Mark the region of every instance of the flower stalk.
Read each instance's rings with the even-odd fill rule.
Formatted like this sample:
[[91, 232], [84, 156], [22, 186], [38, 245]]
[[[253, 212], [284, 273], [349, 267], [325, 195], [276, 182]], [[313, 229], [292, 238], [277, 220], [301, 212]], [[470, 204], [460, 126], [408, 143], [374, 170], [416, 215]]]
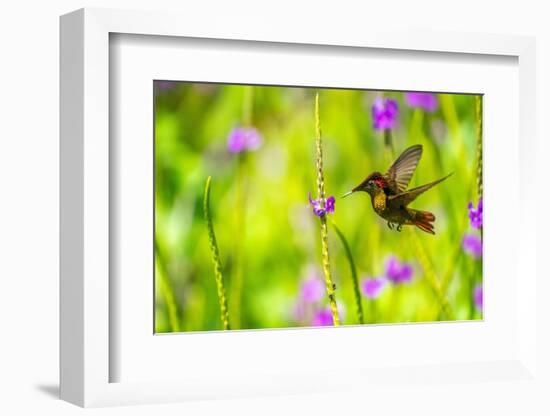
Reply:
[[210, 211], [210, 200], [211, 176], [208, 176], [206, 183], [203, 204], [204, 216], [207, 227], [209, 243], [210, 247], [212, 260], [214, 268], [214, 272], [217, 288], [222, 325], [224, 330], [230, 330], [228, 309], [225, 289], [222, 272], [222, 267], [217, 243]]
[[[331, 273], [328, 243], [328, 228], [326, 215], [319, 216], [321, 227], [322, 263], [325, 280], [326, 289], [333, 320], [333, 326], [340, 326], [340, 319], [335, 296], [335, 292], [336, 288], [333, 282]], [[316, 140], [316, 157], [317, 177], [318, 199], [321, 204], [321, 208], [325, 210], [325, 187], [323, 171], [323, 157], [321, 133], [320, 123], [319, 100], [319, 95], [317, 92], [315, 99], [315, 118]]]
[[483, 193], [483, 167], [482, 158], [483, 154], [482, 137], [483, 126], [482, 113], [482, 96], [478, 94], [475, 98], [476, 116], [476, 128], [477, 150], [477, 197], [478, 201], [482, 199]]
[[[483, 131], [482, 104], [482, 96], [478, 94], [475, 98], [476, 106], [476, 122], [477, 130], [476, 128], [477, 142], [477, 192], [478, 202], [482, 201], [483, 193], [483, 159], [482, 161], [483, 153], [482, 139]], [[483, 236], [483, 227], [481, 224], [479, 228], [481, 236]]]

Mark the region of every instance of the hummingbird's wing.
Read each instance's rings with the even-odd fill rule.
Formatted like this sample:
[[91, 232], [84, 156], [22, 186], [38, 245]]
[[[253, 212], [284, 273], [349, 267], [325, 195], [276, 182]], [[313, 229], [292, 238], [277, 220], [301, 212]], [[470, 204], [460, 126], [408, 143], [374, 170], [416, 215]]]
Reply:
[[405, 192], [394, 195], [388, 196], [388, 203], [391, 203], [393, 205], [406, 206], [416, 199], [420, 195], [428, 190], [446, 179], [454, 173], [451, 173], [446, 176], [442, 178], [427, 184], [417, 187]]
[[385, 176], [391, 191], [395, 194], [397, 194], [405, 192], [408, 186], [421, 157], [423, 149], [421, 145], [415, 145], [406, 149], [391, 166]]

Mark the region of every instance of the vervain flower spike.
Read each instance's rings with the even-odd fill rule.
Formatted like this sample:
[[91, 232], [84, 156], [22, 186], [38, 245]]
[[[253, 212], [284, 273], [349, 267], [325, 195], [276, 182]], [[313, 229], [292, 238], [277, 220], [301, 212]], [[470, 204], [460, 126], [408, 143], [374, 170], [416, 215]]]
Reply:
[[217, 288], [218, 296], [220, 307], [221, 320], [225, 331], [230, 329], [229, 318], [226, 295], [222, 272], [222, 267], [220, 258], [210, 211], [210, 199], [211, 177], [210, 175], [207, 179], [204, 196], [203, 206], [205, 222], [207, 226], [208, 236], [211, 252], [212, 260], [214, 267], [214, 272]]
[[[330, 265], [328, 242], [328, 231], [326, 215], [319, 216], [321, 227], [322, 262], [326, 288], [327, 293], [334, 326], [340, 326], [340, 319], [335, 296], [335, 284], [333, 283]], [[315, 116], [316, 138], [316, 157], [317, 173], [318, 201], [320, 201], [318, 209], [325, 211], [329, 209], [325, 201], [325, 192], [323, 170], [323, 156], [321, 134], [319, 108], [319, 96], [317, 92], [315, 99]]]

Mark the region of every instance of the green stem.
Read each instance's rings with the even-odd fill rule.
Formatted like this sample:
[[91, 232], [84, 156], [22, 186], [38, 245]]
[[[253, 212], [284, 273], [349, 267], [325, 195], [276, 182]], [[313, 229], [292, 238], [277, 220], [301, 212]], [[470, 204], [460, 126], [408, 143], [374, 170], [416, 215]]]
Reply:
[[214, 272], [217, 288], [218, 296], [220, 307], [221, 319], [224, 331], [230, 329], [228, 310], [224, 284], [223, 280], [222, 269], [220, 258], [210, 211], [210, 199], [211, 177], [210, 175], [207, 179], [205, 189], [203, 205], [205, 222], [207, 226], [209, 242], [211, 251], [213, 266], [214, 264]]
[[[394, 144], [393, 142], [392, 131], [390, 128], [386, 128], [383, 132], [384, 138], [384, 155], [386, 164], [390, 165], [393, 161], [395, 156]], [[384, 97], [384, 95], [381, 96]]]
[[[477, 139], [477, 191], [478, 202], [480, 201], [483, 195], [483, 149], [482, 140], [483, 130], [482, 97], [481, 95], [476, 95], [476, 117], [477, 121], [476, 125], [477, 127], [476, 131]], [[483, 238], [483, 226], [481, 226], [480, 229], [481, 238]]]
[[482, 113], [482, 96], [477, 94], [476, 99], [476, 118], [477, 122], [476, 125], [477, 147], [477, 193], [478, 201], [482, 198], [483, 192], [483, 165], [482, 158], [483, 154], [482, 137], [483, 126]]
[[441, 284], [435, 272], [433, 265], [420, 240], [413, 229], [408, 234], [411, 240], [411, 242], [417, 254], [417, 257], [423, 269], [426, 280], [433, 291], [440, 305], [441, 309], [445, 314], [449, 320], [453, 320], [454, 316], [449, 303], [446, 297]]
[[391, 129], [387, 128], [388, 129], [384, 129], [384, 139], [386, 158], [388, 163], [392, 163], [394, 156], [394, 149], [393, 142], [392, 133]]
[[[423, 126], [425, 119], [431, 116], [431, 114], [417, 108], [413, 113], [413, 117], [409, 131], [410, 136], [419, 138], [426, 151], [430, 147], [430, 154], [434, 156], [437, 167], [441, 176], [445, 176], [449, 173], [445, 168], [441, 153], [435, 141], [426, 136], [424, 132]], [[456, 200], [448, 193], [443, 193], [442, 197], [447, 208], [448, 215], [455, 220], [449, 221], [449, 226], [451, 234], [456, 234], [462, 229], [457, 229], [456, 225], [463, 216], [463, 209], [458, 210], [456, 206]]]
[[[322, 262], [325, 279], [326, 289], [333, 319], [333, 326], [340, 326], [340, 320], [335, 295], [335, 284], [333, 283], [330, 266], [328, 242], [328, 229], [326, 215], [320, 216], [321, 232]], [[325, 206], [325, 188], [323, 172], [323, 156], [321, 135], [319, 107], [319, 95], [317, 92], [315, 100], [315, 117], [316, 139], [316, 154], [317, 178], [318, 198], [323, 209]]]
[[[237, 167], [237, 182], [235, 216], [234, 260], [232, 278], [230, 287], [231, 291], [230, 302], [232, 314], [232, 322], [234, 328], [241, 328], [241, 317], [244, 280], [244, 252], [243, 247], [246, 231], [246, 219], [247, 181], [247, 152], [242, 152], [238, 154]], [[254, 86], [243, 86], [243, 93], [242, 116], [242, 126], [247, 127], [252, 126]]]
[[231, 284], [231, 296], [230, 301], [232, 313], [232, 320], [234, 328], [241, 328], [241, 322], [242, 290], [244, 277], [243, 268], [244, 257], [243, 254], [243, 242], [245, 237], [246, 195], [246, 153], [238, 154], [237, 190], [236, 195], [234, 248], [234, 259], [233, 278]]
[[168, 321], [171, 328], [171, 332], [180, 332], [181, 330], [179, 323], [177, 303], [172, 285], [170, 281], [164, 257], [157, 240], [155, 239], [154, 243], [155, 247], [156, 261], [159, 268], [159, 273], [157, 275], [159, 279], [159, 288], [165, 299], [168, 312]]
[[360, 324], [364, 324], [364, 317], [362, 305], [362, 300], [360, 292], [358, 279], [356, 267], [352, 254], [350, 247], [345, 237], [341, 231], [333, 221], [332, 224], [341, 242], [345, 252], [350, 268], [352, 278], [354, 295], [355, 299], [356, 309], [358, 320]]
[[[461, 260], [463, 258], [464, 254], [462, 246], [462, 239], [460, 239], [456, 245], [455, 250], [451, 258], [452, 260], [449, 264], [443, 276], [441, 281], [441, 285], [442, 293], [446, 295], [450, 285], [455, 270], [457, 270], [457, 266]], [[458, 220], [456, 229], [461, 233], [466, 229], [468, 221], [469, 221], [467, 215], [460, 215]], [[470, 176], [468, 188], [469, 189], [473, 188], [474, 183], [478, 179]]]

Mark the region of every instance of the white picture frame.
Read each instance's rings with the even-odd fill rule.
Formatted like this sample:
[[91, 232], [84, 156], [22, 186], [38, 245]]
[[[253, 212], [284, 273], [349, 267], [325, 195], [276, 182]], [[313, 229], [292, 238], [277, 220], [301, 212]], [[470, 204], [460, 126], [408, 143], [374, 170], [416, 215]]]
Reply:
[[[535, 113], [533, 109], [535, 93], [535, 43], [533, 38], [501, 35], [457, 33], [431, 33], [416, 31], [386, 31], [382, 28], [360, 28], [327, 37], [322, 28], [309, 27], [307, 31], [290, 28], [282, 32], [277, 24], [250, 25], [237, 32], [233, 24], [221, 19], [207, 26], [199, 19], [175, 14], [95, 9], [83, 9], [61, 17], [61, 341], [61, 398], [81, 406], [98, 406], [192, 400], [200, 398], [236, 397], [273, 394], [319, 392], [356, 388], [374, 388], [397, 378], [405, 383], [459, 380], [463, 382], [501, 381], [538, 383], [536, 353], [537, 343], [536, 330], [536, 220], [534, 215], [522, 215], [534, 198], [533, 184], [527, 180], [528, 169], [535, 164]], [[521, 266], [523, 284], [518, 288], [515, 313], [517, 332], [513, 335], [518, 344], [497, 359], [456, 363], [444, 361], [437, 365], [420, 361], [414, 367], [390, 368], [331, 366], [309, 373], [284, 369], [255, 376], [243, 370], [243, 376], [225, 377], [206, 372], [203, 378], [191, 377], [176, 380], [124, 381], [112, 382], [111, 366], [119, 358], [111, 348], [110, 313], [114, 308], [109, 277], [113, 266], [109, 251], [112, 220], [110, 213], [110, 173], [113, 169], [109, 146], [110, 128], [110, 38], [111, 34], [121, 34], [183, 38], [222, 39], [229, 41], [262, 42], [278, 43], [282, 49], [291, 44], [326, 46], [333, 48], [366, 48], [447, 54], [466, 54], [475, 60], [476, 56], [497, 55], [517, 58], [519, 88], [518, 183], [523, 185], [514, 190], [524, 203], [515, 207], [520, 221], [517, 236], [517, 274]], [[245, 343], [253, 334], [240, 331], [233, 342]], [[407, 330], [410, 336], [426, 330], [411, 325]], [[321, 382], [325, 376], [339, 381], [331, 384]], [[352, 328], [345, 342], [354, 342]], [[322, 337], [325, 333], [318, 331], [307, 335]]]

